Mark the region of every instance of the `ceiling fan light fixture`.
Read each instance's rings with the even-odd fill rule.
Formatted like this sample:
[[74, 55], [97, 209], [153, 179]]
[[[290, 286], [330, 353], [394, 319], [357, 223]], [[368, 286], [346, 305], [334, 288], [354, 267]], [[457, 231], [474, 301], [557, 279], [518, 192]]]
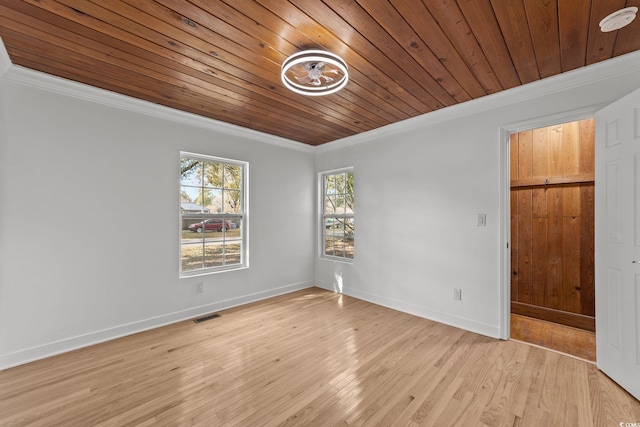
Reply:
[[294, 54], [287, 58], [283, 63], [281, 69], [281, 78], [285, 87], [294, 92], [302, 95], [311, 96], [319, 96], [331, 94], [336, 92], [343, 88], [348, 82], [348, 67], [345, 61], [337, 55], [327, 51], [319, 50], [306, 50]]
[[638, 7], [627, 7], [612, 13], [600, 21], [599, 25], [602, 32], [609, 32], [617, 30], [631, 23], [635, 18], [638, 11]]

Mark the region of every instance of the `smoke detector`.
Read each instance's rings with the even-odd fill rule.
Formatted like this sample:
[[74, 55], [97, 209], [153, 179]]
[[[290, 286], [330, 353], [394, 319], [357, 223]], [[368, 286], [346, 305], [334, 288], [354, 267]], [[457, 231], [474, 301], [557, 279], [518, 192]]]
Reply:
[[636, 7], [627, 7], [612, 13], [603, 19], [599, 24], [602, 32], [609, 32], [617, 30], [631, 23], [635, 19], [638, 8]]

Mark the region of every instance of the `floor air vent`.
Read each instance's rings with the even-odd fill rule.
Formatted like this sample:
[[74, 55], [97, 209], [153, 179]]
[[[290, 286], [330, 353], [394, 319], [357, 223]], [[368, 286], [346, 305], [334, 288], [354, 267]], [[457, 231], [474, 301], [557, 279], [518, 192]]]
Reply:
[[220, 315], [216, 313], [217, 314], [212, 314], [202, 317], [195, 319], [194, 320], [195, 323], [199, 323], [203, 322], [216, 318], [220, 317]]

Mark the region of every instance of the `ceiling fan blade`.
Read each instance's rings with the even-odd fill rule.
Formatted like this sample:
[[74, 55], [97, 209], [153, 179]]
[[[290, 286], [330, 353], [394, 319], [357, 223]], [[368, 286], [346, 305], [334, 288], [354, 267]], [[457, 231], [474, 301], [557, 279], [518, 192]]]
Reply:
[[287, 74], [291, 75], [297, 78], [302, 78], [308, 75], [310, 73], [309, 72], [303, 64], [298, 64], [296, 65], [291, 67], [287, 70]]
[[294, 76], [298, 83], [303, 84], [312, 84], [312, 79], [307, 75], [306, 75], [303, 77]]
[[341, 73], [341, 71], [336, 67], [330, 64], [328, 64], [324, 67], [323, 72], [323, 74], [328, 74], [326, 73], [334, 74], [336, 75]]

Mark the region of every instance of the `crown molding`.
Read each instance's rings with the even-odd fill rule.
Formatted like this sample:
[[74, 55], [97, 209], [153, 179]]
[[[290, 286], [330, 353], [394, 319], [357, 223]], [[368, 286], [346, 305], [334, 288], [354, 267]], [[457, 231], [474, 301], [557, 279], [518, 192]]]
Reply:
[[31, 87], [51, 92], [149, 116], [205, 129], [254, 141], [262, 142], [284, 148], [292, 149], [309, 153], [313, 153], [315, 147], [296, 141], [283, 138], [235, 125], [175, 109], [84, 84], [15, 65], [10, 63], [4, 73], [2, 71], [4, 62], [0, 50], [0, 76], [5, 80]]
[[391, 124], [359, 134], [336, 140], [316, 147], [317, 153], [330, 151], [393, 136], [409, 131], [498, 108], [542, 97], [547, 95], [572, 89], [608, 79], [619, 79], [626, 75], [640, 72], [640, 50], [574, 70], [537, 81], [438, 110]]

